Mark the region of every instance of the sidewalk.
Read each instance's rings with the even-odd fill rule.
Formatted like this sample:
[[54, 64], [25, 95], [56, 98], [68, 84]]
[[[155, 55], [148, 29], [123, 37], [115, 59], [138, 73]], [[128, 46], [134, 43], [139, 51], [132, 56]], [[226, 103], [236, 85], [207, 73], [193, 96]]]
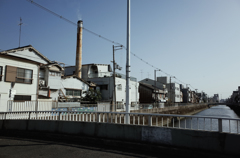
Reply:
[[35, 157], [55, 157], [59, 158], [64, 157], [105, 157], [103, 158], [112, 157], [124, 157], [128, 158], [133, 157], [162, 157], [160, 158], [168, 157], [166, 158], [172, 157], [197, 158], [216, 157], [220, 158], [231, 157], [239, 157], [203, 151], [197, 151], [181, 148], [162, 146], [151, 144], [143, 144], [132, 142], [125, 142], [117, 140], [110, 140], [93, 138], [89, 137], [85, 137], [70, 135], [55, 134], [49, 133], [35, 132], [13, 131], [0, 131], [0, 158], [9, 157], [22, 157], [26, 158]]

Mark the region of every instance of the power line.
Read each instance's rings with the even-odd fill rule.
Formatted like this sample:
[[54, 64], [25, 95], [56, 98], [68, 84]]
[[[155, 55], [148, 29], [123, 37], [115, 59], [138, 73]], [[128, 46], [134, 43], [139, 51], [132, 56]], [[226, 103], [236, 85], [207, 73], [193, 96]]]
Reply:
[[[37, 3], [32, 0], [27, 0], [27, 1], [44, 10], [55, 16], [60, 18], [71, 24], [75, 26], [77, 26], [77, 24], [75, 22], [71, 21], [64, 17], [54, 12], [49, 9], [48, 9]], [[126, 47], [122, 44], [114, 41], [101, 35], [94, 32], [84, 27], [83, 28], [84, 30], [96, 36], [105, 40], [114, 44], [121, 45], [126, 49]], [[168, 76], [174, 76], [170, 74], [169, 74], [166, 72], [158, 68], [146, 61], [141, 58], [132, 52], [130, 53], [140, 60], [146, 64], [152, 67], [152, 68], [160, 70], [161, 72]], [[187, 84], [183, 82], [182, 81], [175, 77], [175, 79], [184, 84]]]
[[[71, 24], [75, 26], [76, 26], [78, 25], [74, 22], [70, 20], [69, 20], [66, 18], [50, 10], [45, 7], [44, 7], [41, 5], [37, 3], [32, 0], [26, 0], [29, 2], [46, 11], [53, 15], [62, 19]], [[84, 27], [83, 28], [84, 30], [94, 35], [99, 37], [100, 38], [101, 38], [107, 41], [118, 45], [123, 45], [119, 43], [109, 39], [94, 32]]]

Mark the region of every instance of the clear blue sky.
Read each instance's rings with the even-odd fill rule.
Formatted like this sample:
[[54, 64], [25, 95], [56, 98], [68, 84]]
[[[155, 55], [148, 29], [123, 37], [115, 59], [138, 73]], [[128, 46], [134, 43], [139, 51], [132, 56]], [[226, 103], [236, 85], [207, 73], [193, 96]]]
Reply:
[[[234, 89], [235, 91], [240, 84], [239, 62], [240, 58], [240, 0], [131, 0], [131, 51], [146, 61], [158, 68], [176, 77], [185, 83], [189, 84], [200, 91], [204, 91], [211, 96], [216, 93], [222, 94], [222, 98], [229, 97]], [[21, 16], [23, 21], [22, 30], [21, 47], [30, 44], [51, 60], [60, 61], [70, 65], [75, 65], [76, 39], [76, 26], [70, 24], [37, 7], [25, 0], [0, 0], [0, 49], [4, 50], [18, 47], [19, 39], [19, 19]], [[82, 18], [84, 27], [101, 35], [118, 42], [126, 46], [126, 32], [127, 0], [34, 0], [34, 1], [72, 21], [76, 22]], [[83, 33], [83, 64], [95, 63], [104, 64], [110, 64], [112, 59], [112, 43], [108, 42], [85, 31]], [[154, 78], [154, 69], [131, 54], [131, 76], [135, 77], [139, 80], [146, 78]], [[116, 61], [120, 66], [125, 67], [126, 63], [126, 51], [122, 50], [116, 52]], [[163, 72], [158, 72], [156, 76], [164, 76]], [[120, 72], [125, 74], [125, 68]]]

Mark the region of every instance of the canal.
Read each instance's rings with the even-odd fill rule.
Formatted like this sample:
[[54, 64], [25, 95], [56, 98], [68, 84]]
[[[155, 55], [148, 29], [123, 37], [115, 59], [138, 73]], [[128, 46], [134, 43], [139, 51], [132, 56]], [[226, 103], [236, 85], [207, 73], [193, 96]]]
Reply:
[[[183, 119], [180, 121], [175, 121], [174, 126], [176, 127], [196, 129], [205, 130], [218, 131], [218, 119], [208, 118], [189, 118], [187, 119]], [[217, 105], [219, 106], [214, 106], [210, 108], [195, 114], [195, 115], [192, 116], [207, 116], [212, 117], [231, 118], [240, 118], [234, 111], [227, 106], [225, 105]], [[240, 121], [232, 120], [224, 120], [223, 118], [222, 123], [223, 132], [239, 133], [240, 131]]]

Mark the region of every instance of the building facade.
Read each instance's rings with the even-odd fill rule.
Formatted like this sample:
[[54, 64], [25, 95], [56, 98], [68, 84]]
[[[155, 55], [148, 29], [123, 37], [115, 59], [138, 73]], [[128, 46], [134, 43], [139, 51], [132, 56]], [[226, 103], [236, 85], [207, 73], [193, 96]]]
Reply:
[[34, 101], [38, 99], [38, 77], [40, 65], [40, 63], [35, 61], [32, 61], [28, 59], [8, 54], [8, 52], [4, 51], [5, 52], [0, 52], [0, 104], [0, 111], [7, 111], [10, 105], [8, 105], [8, 101], [10, 100], [19, 101]]
[[[121, 111], [126, 109], [125, 105], [126, 103], [126, 80], [124, 75], [122, 74], [118, 74], [118, 72], [115, 76], [115, 94], [117, 95], [114, 95], [114, 77], [112, 71], [111, 66], [107, 64], [85, 64], [87, 65], [82, 65], [82, 78], [87, 81], [95, 83], [97, 88], [96, 89], [100, 90], [102, 97], [102, 101], [109, 101], [113, 103], [116, 101], [116, 104], [111, 108], [117, 111]], [[136, 79], [136, 78], [131, 77], [130, 80], [130, 97], [129, 95], [130, 101], [129, 105], [130, 103], [132, 110], [136, 106], [139, 101], [139, 97], [138, 88], [139, 85]], [[66, 67], [65, 72], [66, 76], [67, 75], [73, 74], [75, 70], [74, 66], [70, 66], [72, 67]]]

